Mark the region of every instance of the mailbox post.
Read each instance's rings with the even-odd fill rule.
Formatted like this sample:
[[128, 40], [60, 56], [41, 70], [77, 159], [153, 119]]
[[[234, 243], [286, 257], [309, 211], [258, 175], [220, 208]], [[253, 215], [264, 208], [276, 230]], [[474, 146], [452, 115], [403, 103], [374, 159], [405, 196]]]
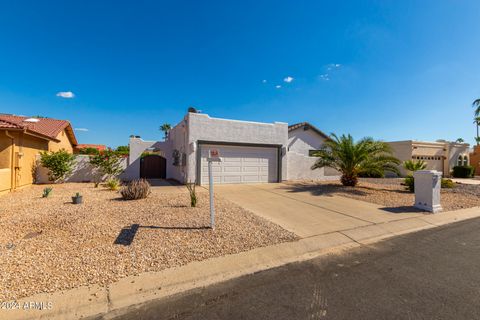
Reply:
[[210, 207], [210, 225], [211, 229], [215, 229], [215, 214], [214, 201], [213, 178], [212, 163], [215, 162], [221, 162], [220, 154], [219, 153], [218, 149], [210, 149], [209, 152], [209, 157], [207, 158], [208, 166], [209, 185]]

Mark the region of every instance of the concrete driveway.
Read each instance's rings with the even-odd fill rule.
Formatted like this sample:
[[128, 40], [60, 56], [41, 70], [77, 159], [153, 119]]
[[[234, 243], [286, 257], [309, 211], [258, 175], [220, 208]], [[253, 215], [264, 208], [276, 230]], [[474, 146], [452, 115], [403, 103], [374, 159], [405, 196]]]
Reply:
[[339, 231], [351, 230], [356, 228], [424, 215], [418, 212], [404, 213], [394, 213], [383, 210], [381, 206], [374, 204], [338, 196], [313, 195], [309, 191], [297, 190], [290, 185], [279, 183], [273, 184], [231, 185], [221, 185], [215, 186], [215, 192], [233, 202], [256, 214], [269, 220], [297, 234], [302, 238]]

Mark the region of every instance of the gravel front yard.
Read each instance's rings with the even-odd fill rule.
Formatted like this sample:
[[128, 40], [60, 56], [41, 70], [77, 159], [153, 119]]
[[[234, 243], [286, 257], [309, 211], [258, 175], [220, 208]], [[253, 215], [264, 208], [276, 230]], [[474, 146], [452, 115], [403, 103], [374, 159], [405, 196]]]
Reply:
[[[216, 198], [216, 231], [204, 227], [209, 225], [208, 193], [199, 191], [199, 207], [189, 208], [189, 197], [187, 192], [164, 192], [161, 187], [153, 189], [149, 198], [135, 201], [119, 201], [119, 194], [102, 188], [93, 189], [93, 184], [73, 184], [53, 185], [54, 190], [50, 198], [40, 198], [44, 186], [35, 186], [0, 197], [0, 280], [0, 300], [17, 299], [37, 293], [54, 291], [92, 284], [107, 284], [127, 276], [150, 271], [156, 271], [198, 260], [246, 251], [255, 248], [299, 239], [295, 235], [261, 218], [222, 198]], [[72, 205], [70, 197], [78, 191], [84, 196], [84, 204]]]
[[[407, 191], [405, 191], [405, 187], [401, 185], [404, 179], [380, 179], [362, 178], [355, 188], [342, 186], [340, 182], [334, 181], [313, 182], [311, 181], [299, 181], [287, 183], [294, 191], [308, 191], [314, 194], [321, 195], [334, 195], [347, 197], [377, 204], [392, 208], [397, 208], [400, 210], [413, 210], [414, 194]], [[441, 203], [444, 211], [448, 211], [480, 206], [480, 185], [476, 185], [456, 184], [455, 189], [441, 189]]]

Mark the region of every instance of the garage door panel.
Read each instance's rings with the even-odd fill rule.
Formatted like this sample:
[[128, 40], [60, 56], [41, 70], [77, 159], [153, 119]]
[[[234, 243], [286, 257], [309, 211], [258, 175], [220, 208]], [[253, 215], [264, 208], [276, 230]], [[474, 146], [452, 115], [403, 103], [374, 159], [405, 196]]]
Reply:
[[218, 149], [221, 157], [223, 161], [219, 163], [218, 162], [212, 163], [214, 183], [249, 183], [278, 182], [277, 165], [277, 148], [256, 147], [201, 145], [201, 184], [208, 184], [208, 167], [207, 162], [208, 150], [212, 148]]

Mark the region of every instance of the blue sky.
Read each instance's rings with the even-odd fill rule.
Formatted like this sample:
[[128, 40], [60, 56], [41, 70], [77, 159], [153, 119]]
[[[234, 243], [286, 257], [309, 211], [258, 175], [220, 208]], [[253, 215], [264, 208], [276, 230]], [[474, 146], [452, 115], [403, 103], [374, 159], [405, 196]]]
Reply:
[[[161, 139], [162, 134], [157, 128], [164, 122], [176, 124], [191, 105], [212, 116], [255, 121], [310, 122], [325, 132], [350, 133], [357, 138], [368, 136], [389, 141], [409, 139], [430, 140], [463, 138], [472, 144], [475, 132], [471, 102], [480, 95], [480, 1], [162, 1], [5, 1], [0, 4], [0, 112], [27, 115], [39, 115], [70, 120], [75, 128], [89, 130], [75, 132], [80, 143], [100, 143], [114, 146], [127, 144], [129, 135], [136, 134], [145, 139]], [[74, 98], [57, 97], [57, 92], [73, 92]]]

